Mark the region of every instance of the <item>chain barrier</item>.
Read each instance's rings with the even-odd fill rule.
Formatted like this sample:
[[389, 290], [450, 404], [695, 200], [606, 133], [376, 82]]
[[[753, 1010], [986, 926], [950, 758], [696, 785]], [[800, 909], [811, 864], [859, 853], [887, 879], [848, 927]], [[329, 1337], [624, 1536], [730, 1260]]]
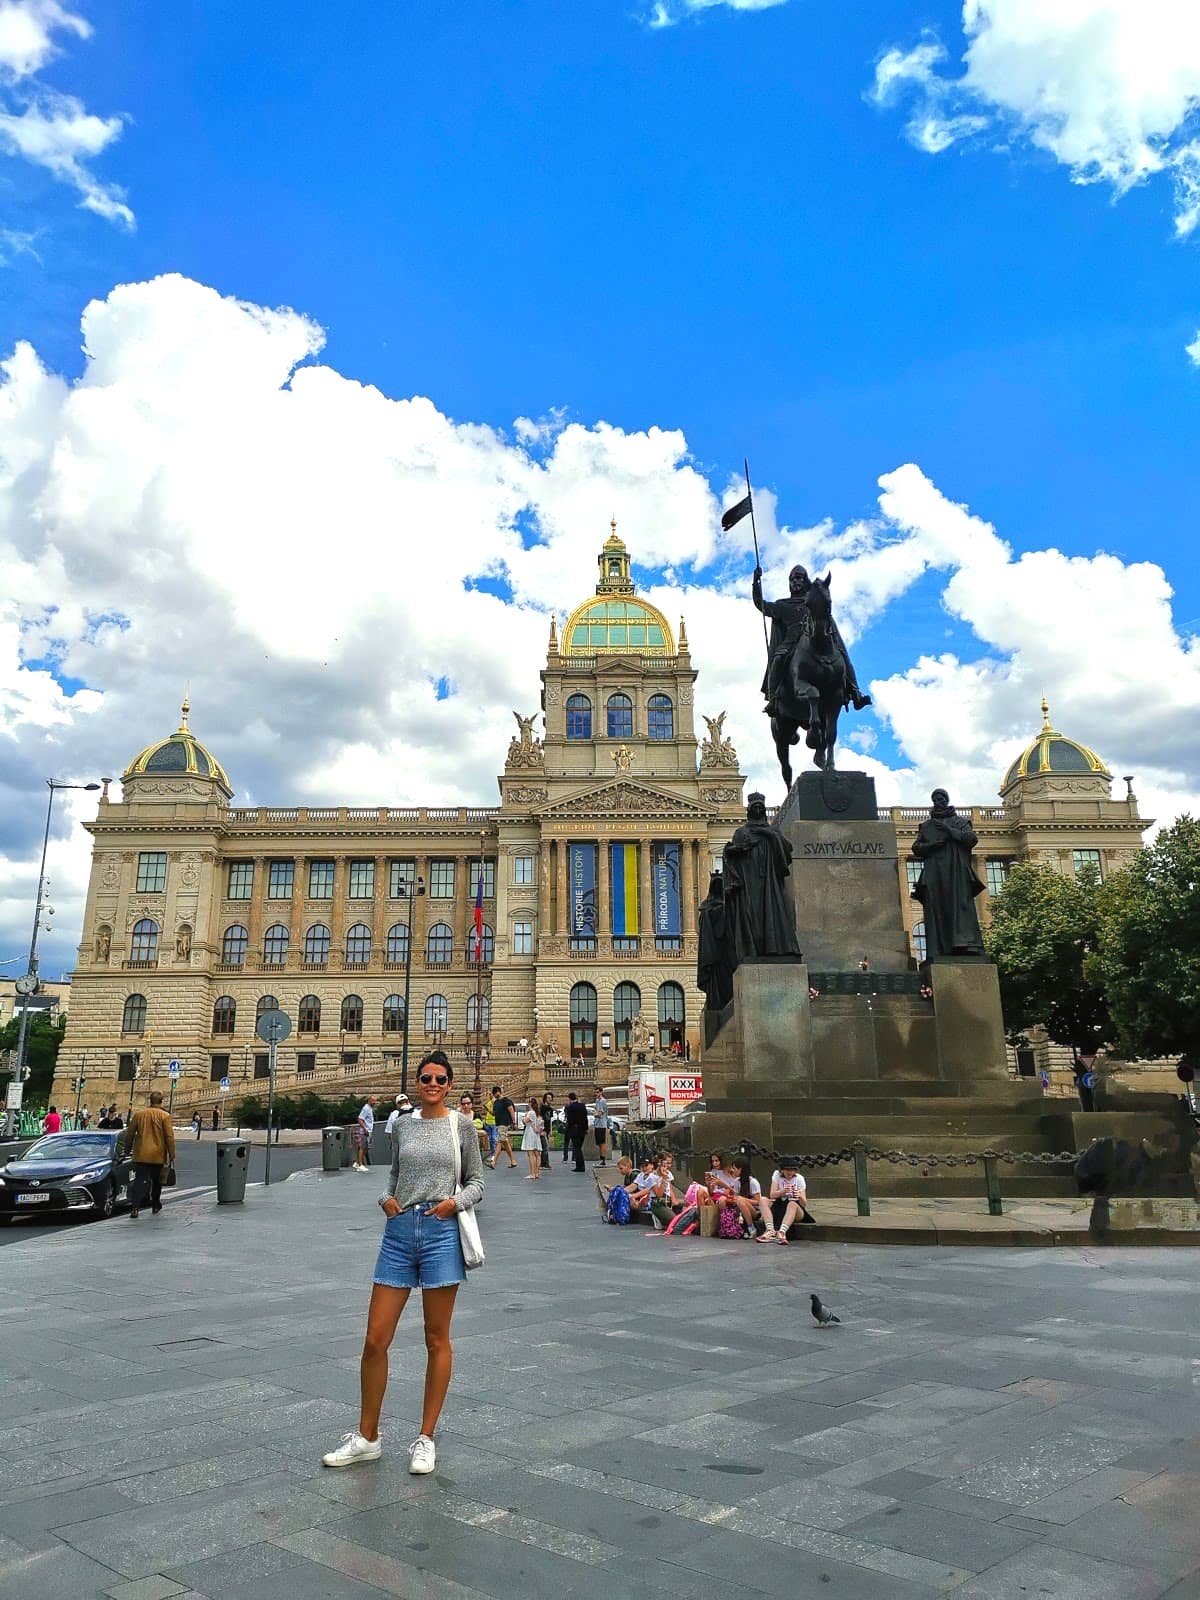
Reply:
[[[1045, 1152], [1016, 1152], [989, 1148], [979, 1152], [923, 1155], [899, 1150], [886, 1150], [870, 1146], [860, 1146], [859, 1151], [868, 1161], [885, 1161], [894, 1166], [905, 1165], [912, 1167], [973, 1167], [986, 1160], [1015, 1164], [1050, 1166], [1075, 1162], [1085, 1151]], [[785, 1160], [801, 1169], [817, 1170], [843, 1163], [852, 1163], [856, 1152], [853, 1146], [827, 1152], [778, 1152], [742, 1139], [736, 1146], [737, 1153], [761, 1158], [777, 1166]], [[621, 1151], [636, 1161], [659, 1148], [662, 1141], [658, 1136], [638, 1130], [625, 1129], [621, 1136]]]

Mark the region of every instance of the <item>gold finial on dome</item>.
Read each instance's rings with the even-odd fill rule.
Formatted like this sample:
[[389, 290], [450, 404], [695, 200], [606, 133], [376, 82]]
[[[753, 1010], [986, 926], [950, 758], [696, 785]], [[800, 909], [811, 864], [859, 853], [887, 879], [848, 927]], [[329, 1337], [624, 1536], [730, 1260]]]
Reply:
[[1044, 691], [1041, 701], [1041, 710], [1043, 718], [1043, 732], [1051, 733], [1055, 731], [1050, 720], [1048, 701]]
[[185, 693], [181, 707], [181, 720], [179, 732], [184, 733], [189, 731], [188, 724], [188, 720], [190, 712], [190, 684], [185, 687]]

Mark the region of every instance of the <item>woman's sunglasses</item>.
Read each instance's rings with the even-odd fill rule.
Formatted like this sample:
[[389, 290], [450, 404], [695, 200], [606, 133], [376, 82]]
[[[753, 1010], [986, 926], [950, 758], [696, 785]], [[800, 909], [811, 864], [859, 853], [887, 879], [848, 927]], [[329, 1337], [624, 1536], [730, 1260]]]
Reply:
[[450, 1081], [448, 1077], [443, 1075], [431, 1075], [427, 1074], [420, 1076], [418, 1080], [421, 1085], [428, 1085], [445, 1086]]

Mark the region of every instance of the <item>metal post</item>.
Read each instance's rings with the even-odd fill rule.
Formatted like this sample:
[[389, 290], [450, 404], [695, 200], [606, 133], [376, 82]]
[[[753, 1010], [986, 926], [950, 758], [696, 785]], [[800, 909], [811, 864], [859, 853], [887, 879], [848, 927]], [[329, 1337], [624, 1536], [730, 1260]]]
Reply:
[[861, 1143], [855, 1143], [853, 1150], [857, 1212], [859, 1216], [871, 1216], [871, 1210], [866, 1149]]
[[[44, 875], [55, 790], [58, 786], [51, 780], [46, 780], [49, 790], [49, 794], [37, 885], [35, 907], [28, 964], [28, 975], [36, 979], [38, 970], [37, 955], [37, 942], [44, 895]], [[14, 1081], [19, 1083], [23, 1081], [23, 1071], [26, 1055], [30, 996], [25, 994], [19, 1026]]]
[[272, 1027], [269, 1043], [269, 1081], [265, 1165], [265, 1185], [270, 1186], [271, 1158], [271, 1138], [276, 1077], [277, 1049], [276, 1030]]
[[998, 1162], [996, 1158], [984, 1155], [983, 1163], [989, 1215], [996, 1216], [1003, 1215], [1002, 1197], [998, 1179]]
[[81, 1063], [77, 1080], [77, 1086], [74, 1116], [74, 1124], [77, 1129], [79, 1125], [80, 1108], [84, 1086], [86, 1081], [84, 1074], [84, 1063]]

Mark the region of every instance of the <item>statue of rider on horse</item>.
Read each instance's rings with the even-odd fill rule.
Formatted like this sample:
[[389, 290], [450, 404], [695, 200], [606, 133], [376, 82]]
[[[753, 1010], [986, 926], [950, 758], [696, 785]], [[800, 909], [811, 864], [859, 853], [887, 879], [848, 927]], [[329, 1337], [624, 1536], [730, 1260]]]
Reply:
[[803, 728], [817, 768], [832, 769], [839, 714], [848, 704], [860, 711], [872, 703], [859, 686], [845, 646], [833, 617], [829, 594], [832, 577], [810, 579], [805, 567], [797, 565], [789, 575], [789, 596], [773, 601], [763, 600], [761, 566], [754, 569], [752, 596], [756, 608], [771, 620], [768, 666], [761, 685], [784, 780], [790, 786], [792, 779], [789, 751]]

